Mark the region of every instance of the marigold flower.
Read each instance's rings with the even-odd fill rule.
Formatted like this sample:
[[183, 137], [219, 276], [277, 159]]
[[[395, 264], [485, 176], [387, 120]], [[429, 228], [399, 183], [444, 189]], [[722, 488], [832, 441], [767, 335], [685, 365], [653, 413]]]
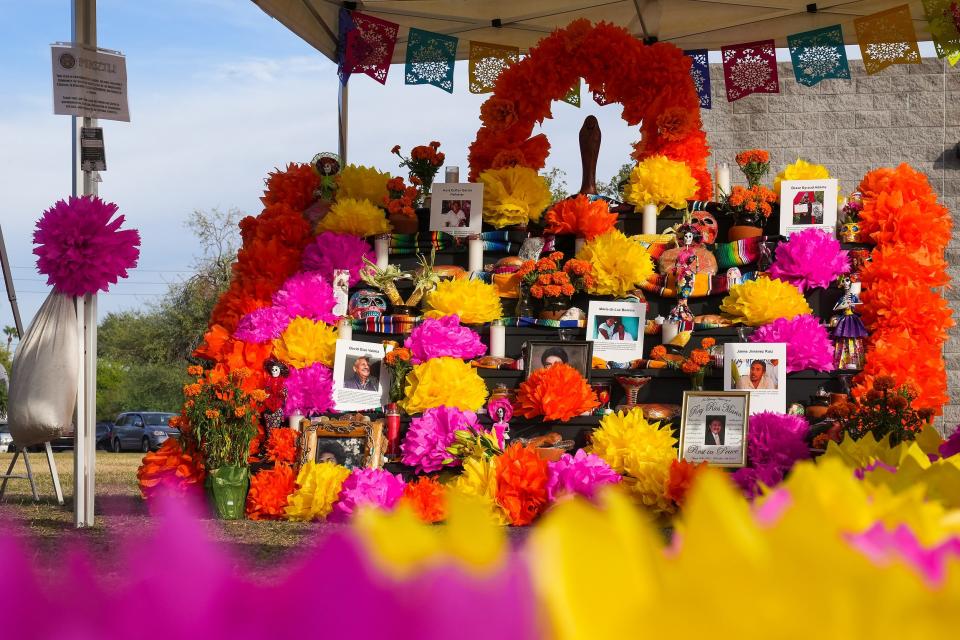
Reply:
[[701, 345], [704, 349], [708, 349], [716, 345], [716, 339], [711, 337], [707, 337], [701, 341]]
[[650, 354], [651, 359], [659, 360], [665, 357], [667, 353], [665, 346], [661, 344], [662, 345], [657, 345], [652, 348]]
[[210, 419], [215, 419], [219, 417], [220, 413], [218, 410], [213, 409], [209, 409], [205, 411], [205, 416]]
[[709, 364], [711, 359], [709, 353], [702, 349], [694, 349], [690, 355], [690, 359], [696, 364], [702, 366]]
[[199, 376], [203, 374], [203, 367], [196, 365], [192, 365], [187, 367], [187, 371], [188, 375], [195, 376]]
[[700, 369], [701, 366], [690, 360], [685, 360], [681, 366], [681, 371], [686, 374], [691, 375], [697, 373]]

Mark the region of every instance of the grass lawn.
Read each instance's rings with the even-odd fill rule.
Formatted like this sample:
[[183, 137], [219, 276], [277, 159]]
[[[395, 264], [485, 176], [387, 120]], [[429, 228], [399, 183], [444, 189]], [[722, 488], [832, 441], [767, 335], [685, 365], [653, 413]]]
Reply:
[[[136, 475], [142, 454], [97, 452], [96, 517], [95, 527], [80, 530], [74, 529], [72, 509], [73, 481], [73, 451], [54, 454], [65, 498], [64, 507], [57, 504], [44, 453], [32, 453], [29, 458], [37, 480], [40, 502], [33, 502], [28, 480], [9, 480], [4, 498], [0, 503], [0, 526], [24, 538], [25, 547], [34, 553], [34, 566], [55, 566], [64, 556], [64, 552], [77, 542], [91, 550], [105, 573], [122, 572], [116, 560], [117, 538], [149, 530], [152, 518], [139, 494]], [[238, 561], [256, 573], [267, 573], [285, 560], [293, 558], [301, 545], [313, 543], [336, 525], [310, 523], [237, 521], [229, 522], [208, 518], [202, 522], [212, 538], [232, 548]], [[0, 457], [0, 467], [5, 472], [13, 454], [4, 452]], [[14, 472], [26, 473], [21, 458]]]

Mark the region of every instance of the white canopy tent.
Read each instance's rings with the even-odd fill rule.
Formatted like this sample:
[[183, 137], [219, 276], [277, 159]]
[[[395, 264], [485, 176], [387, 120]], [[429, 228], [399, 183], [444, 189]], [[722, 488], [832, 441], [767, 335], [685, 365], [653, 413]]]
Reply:
[[[613, 23], [624, 27], [639, 38], [671, 43], [683, 49], [717, 50], [726, 45], [772, 39], [781, 47], [787, 46], [787, 36], [822, 27], [841, 24], [846, 44], [856, 44], [855, 19], [909, 3], [918, 40], [930, 40], [930, 34], [922, 0], [829, 0], [813, 3], [802, 0], [364, 0], [353, 2], [334, 0], [252, 0], [258, 6], [331, 60], [337, 60], [339, 12], [341, 8], [353, 9], [399, 24], [401, 28], [392, 61], [399, 64], [405, 61], [407, 29], [411, 27], [459, 37], [457, 59], [469, 57], [469, 42], [475, 41], [515, 46], [527, 51], [547, 34], [580, 18]], [[347, 87], [340, 87], [340, 156], [346, 160], [347, 142]]]

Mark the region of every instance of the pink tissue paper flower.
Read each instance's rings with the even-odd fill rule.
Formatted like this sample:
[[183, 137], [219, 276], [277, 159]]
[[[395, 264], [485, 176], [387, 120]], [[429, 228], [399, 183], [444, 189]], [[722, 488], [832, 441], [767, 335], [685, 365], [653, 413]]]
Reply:
[[548, 463], [548, 472], [549, 478], [547, 487], [548, 499], [552, 502], [560, 496], [576, 494], [591, 499], [595, 496], [598, 489], [603, 486], [620, 482], [621, 476], [611, 469], [605, 461], [594, 454], [588, 454], [582, 449], [577, 451], [575, 455], [563, 454], [559, 460]]
[[859, 534], [848, 534], [847, 539], [850, 544], [866, 556], [875, 564], [883, 566], [898, 558], [913, 568], [932, 586], [940, 586], [945, 576], [947, 562], [955, 563], [960, 557], [960, 537], [954, 536], [939, 544], [931, 547], [924, 547], [907, 525], [902, 524], [892, 531], [888, 531], [882, 522], [878, 522], [869, 529]]
[[796, 462], [809, 457], [809, 451], [805, 439], [809, 426], [803, 417], [772, 412], [763, 412], [750, 416], [750, 424], [747, 454], [749, 467], [740, 469], [733, 474], [735, 480], [749, 498], [756, 497], [760, 492], [760, 484], [771, 487], [779, 483]]
[[319, 363], [315, 363], [302, 369], [290, 368], [290, 374], [284, 383], [287, 393], [284, 409], [285, 416], [300, 414], [306, 416], [315, 416], [334, 409], [332, 373], [331, 369]]
[[427, 318], [412, 331], [405, 341], [404, 346], [412, 351], [412, 363], [417, 364], [433, 358], [447, 356], [463, 359], [472, 359], [486, 354], [486, 348], [477, 333], [467, 327], [461, 326], [458, 315], [449, 315], [437, 319]]
[[302, 272], [290, 277], [273, 297], [273, 305], [284, 309], [291, 317], [300, 316], [333, 325], [339, 320], [332, 312], [335, 302], [332, 286], [329, 281], [320, 274], [315, 272]]
[[787, 373], [808, 369], [819, 371], [828, 371], [833, 369], [833, 344], [826, 329], [817, 318], [809, 314], [802, 314], [790, 319], [780, 318], [771, 323], [762, 326], [752, 333], [749, 340], [758, 343], [786, 343]]
[[128, 270], [136, 267], [139, 256], [140, 235], [135, 229], [120, 230], [125, 218], [122, 214], [111, 220], [119, 207], [93, 196], [82, 196], [59, 201], [46, 211], [36, 225], [33, 237], [38, 271], [48, 276], [47, 282], [62, 293], [73, 296], [80, 296], [108, 290], [110, 285], [128, 276]]
[[802, 291], [817, 287], [828, 287], [839, 275], [850, 272], [848, 252], [843, 250], [833, 234], [818, 228], [811, 228], [791, 234], [787, 242], [781, 242], [776, 248], [774, 261], [768, 271], [771, 278], [778, 279], [792, 283]]
[[365, 257], [371, 261], [375, 261], [375, 255], [369, 244], [363, 239], [351, 235], [332, 232], [323, 232], [317, 236], [313, 242], [305, 248], [302, 260], [302, 266], [304, 270], [318, 273], [330, 282], [333, 282], [334, 270], [349, 270], [350, 274], [349, 285], [353, 286], [360, 282], [360, 270], [364, 265], [362, 258]]
[[345, 480], [329, 518], [331, 522], [347, 522], [360, 506], [371, 505], [390, 510], [396, 505], [403, 493], [405, 484], [402, 478], [387, 471], [379, 469], [362, 468], [353, 470], [350, 476]]
[[238, 340], [250, 343], [263, 343], [268, 342], [279, 337], [286, 328], [292, 318], [288, 312], [282, 307], [271, 306], [254, 310], [241, 318], [233, 337]]
[[948, 458], [960, 453], [960, 425], [958, 425], [948, 439], [939, 446], [938, 451], [941, 458]]
[[470, 411], [463, 411], [453, 407], [442, 406], [426, 410], [421, 416], [413, 419], [410, 424], [401, 447], [401, 460], [404, 464], [415, 468], [417, 473], [427, 473], [440, 470], [444, 465], [443, 461], [452, 456], [445, 450], [454, 442], [456, 430], [471, 430], [478, 433], [482, 430], [475, 413]]

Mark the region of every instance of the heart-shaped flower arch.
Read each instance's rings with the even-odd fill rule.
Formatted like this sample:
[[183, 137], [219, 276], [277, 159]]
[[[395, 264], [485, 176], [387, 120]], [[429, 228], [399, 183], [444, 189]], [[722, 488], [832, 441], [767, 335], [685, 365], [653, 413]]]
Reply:
[[706, 169], [706, 159], [709, 152], [700, 117], [699, 100], [690, 75], [690, 59], [676, 46], [663, 43], [645, 45], [624, 29], [607, 23], [593, 24], [586, 20], [577, 20], [541, 40], [526, 57], [503, 71], [497, 81], [494, 93], [481, 106], [481, 127], [470, 149], [470, 179], [474, 180], [486, 169], [518, 165], [538, 170], [544, 167], [550, 146], [545, 134], [531, 136], [534, 126], [551, 117], [551, 104], [565, 95], [582, 78], [603, 104], [617, 102], [623, 106], [622, 118], [631, 126], [641, 125], [642, 140], [636, 144], [633, 157], [638, 160], [657, 154], [688, 164], [699, 185], [698, 199], [708, 199], [712, 191], [711, 178]]

